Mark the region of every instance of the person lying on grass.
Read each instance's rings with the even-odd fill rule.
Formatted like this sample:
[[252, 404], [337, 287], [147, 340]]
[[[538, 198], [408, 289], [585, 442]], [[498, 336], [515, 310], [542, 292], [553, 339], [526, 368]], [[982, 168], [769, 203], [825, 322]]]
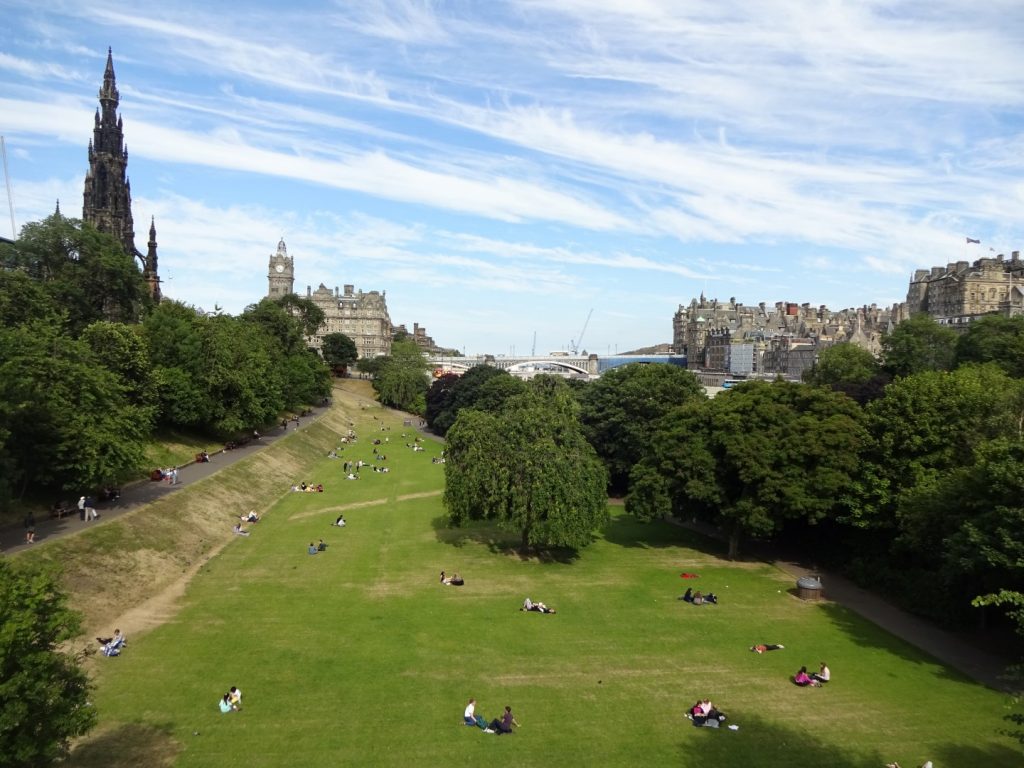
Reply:
[[235, 523], [233, 529], [233, 533], [237, 535], [245, 536], [249, 536], [250, 532], [242, 529], [240, 523]]
[[784, 649], [784, 645], [780, 644], [756, 644], [750, 647], [750, 650], [759, 654], [763, 654], [764, 652], [769, 651]]
[[526, 598], [520, 611], [528, 611], [551, 614], [556, 613], [555, 609], [547, 607], [543, 602], [532, 602], [530, 598]]

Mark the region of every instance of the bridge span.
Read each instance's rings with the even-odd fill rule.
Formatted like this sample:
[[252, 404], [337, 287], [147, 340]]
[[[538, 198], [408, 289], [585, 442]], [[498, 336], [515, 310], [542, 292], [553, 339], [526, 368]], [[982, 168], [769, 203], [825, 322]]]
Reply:
[[587, 380], [595, 379], [607, 371], [620, 366], [633, 363], [674, 365], [686, 368], [686, 355], [596, 355], [549, 354], [545, 355], [517, 356], [489, 355], [455, 357], [451, 356], [437, 356], [428, 358], [436, 377], [449, 373], [461, 374], [478, 365], [488, 365], [505, 370], [517, 377], [527, 379], [543, 374]]

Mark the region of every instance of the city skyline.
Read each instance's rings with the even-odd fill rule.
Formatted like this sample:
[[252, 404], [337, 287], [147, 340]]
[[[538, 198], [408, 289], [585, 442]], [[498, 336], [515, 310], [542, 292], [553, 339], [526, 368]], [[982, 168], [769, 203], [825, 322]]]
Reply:
[[[786, 2], [705, 4], [651, 0], [626, 6], [601, 0], [468, 4], [420, 2], [249, 3], [243, 16], [221, 1], [193, 9], [143, 0], [130, 10], [108, 2], [34, 4], [0, 0], [9, 29], [0, 47], [0, 134], [5, 136], [17, 226], [49, 215], [59, 197], [64, 214], [80, 217], [87, 148], [108, 46], [113, 47], [137, 230], [156, 218], [164, 295], [233, 314], [267, 294], [267, 260], [282, 237], [295, 261], [296, 291], [344, 285], [385, 292], [393, 322], [423, 325], [438, 344], [472, 353], [525, 354], [535, 342], [538, 354], [578, 344], [592, 352], [620, 352], [671, 340], [674, 310], [702, 292], [723, 301], [826, 304], [832, 309], [903, 301], [913, 270], [1020, 249], [1024, 241], [1023, 8], [1000, 0], [980, 7], [961, 2], [861, 4]], [[5, 210], [0, 234], [11, 235]]]

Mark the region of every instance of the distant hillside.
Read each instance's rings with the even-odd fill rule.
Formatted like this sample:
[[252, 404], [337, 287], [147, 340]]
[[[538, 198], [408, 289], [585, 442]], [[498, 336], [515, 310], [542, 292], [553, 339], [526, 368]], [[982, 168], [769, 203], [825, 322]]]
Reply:
[[670, 353], [671, 348], [671, 344], [665, 343], [642, 348], [636, 350], [622, 353], [620, 354], [629, 355], [665, 355]]

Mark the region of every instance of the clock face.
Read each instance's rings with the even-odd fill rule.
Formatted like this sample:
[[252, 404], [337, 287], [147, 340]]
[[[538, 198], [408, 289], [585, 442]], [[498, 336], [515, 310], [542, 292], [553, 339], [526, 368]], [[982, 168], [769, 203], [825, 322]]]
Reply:
[[282, 273], [285, 269], [283, 264], [277, 264], [274, 270], [278, 273]]

